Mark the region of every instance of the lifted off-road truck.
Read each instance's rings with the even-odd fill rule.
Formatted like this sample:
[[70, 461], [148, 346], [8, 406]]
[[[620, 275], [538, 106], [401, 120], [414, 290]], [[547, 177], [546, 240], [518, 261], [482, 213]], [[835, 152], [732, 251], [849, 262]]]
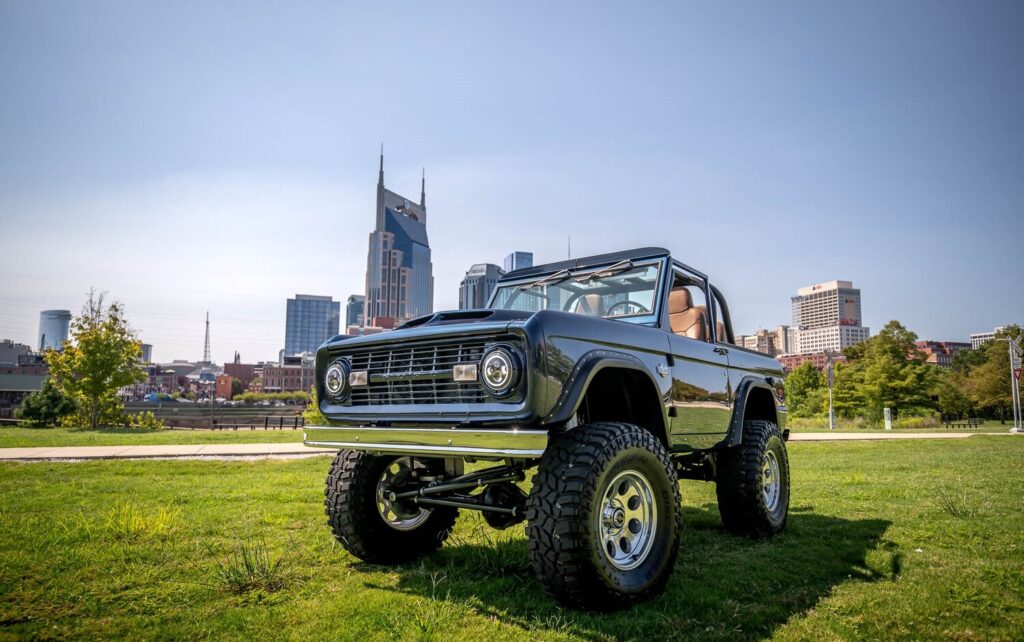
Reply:
[[[679, 477], [716, 482], [719, 511], [726, 530], [754, 537], [774, 535], [785, 527], [789, 502], [789, 470], [786, 442], [783, 372], [773, 358], [735, 346], [726, 299], [704, 274], [672, 258], [666, 249], [645, 248], [516, 270], [501, 278], [486, 309], [442, 312], [414, 319], [390, 333], [328, 340], [318, 351], [316, 361], [318, 404], [331, 425], [305, 427], [307, 446], [339, 449], [327, 475], [325, 509], [332, 532], [351, 554], [370, 563], [399, 563], [439, 549], [453, 527], [459, 510], [477, 510], [496, 529], [525, 522], [530, 555], [537, 578], [557, 600], [575, 607], [598, 610], [618, 609], [662, 591], [673, 569], [681, 528]], [[535, 468], [528, 493], [520, 486]]]

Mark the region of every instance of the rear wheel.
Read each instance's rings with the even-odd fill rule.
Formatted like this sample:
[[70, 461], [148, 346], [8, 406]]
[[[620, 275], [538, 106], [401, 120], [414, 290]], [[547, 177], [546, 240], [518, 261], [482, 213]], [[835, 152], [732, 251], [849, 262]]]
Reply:
[[674, 467], [661, 443], [649, 432], [630, 424], [594, 423], [554, 436], [543, 456], [533, 482], [527, 510], [527, 530], [531, 559], [536, 575], [554, 597], [569, 606], [599, 610], [623, 608], [662, 591], [671, 574], [678, 550], [681, 519], [679, 491]]
[[719, 510], [726, 529], [733, 533], [756, 537], [771, 536], [783, 530], [788, 517], [790, 490], [790, 471], [785, 443], [776, 424], [767, 421], [753, 420], [744, 422], [743, 439], [739, 446], [725, 450], [719, 456], [717, 464], [717, 491]]
[[380, 563], [396, 563], [410, 560], [438, 549], [449, 535], [457, 517], [457, 509], [446, 507], [425, 508], [409, 501], [391, 499], [389, 491], [418, 483], [418, 479], [435, 472], [439, 463], [410, 457], [379, 456], [357, 451], [341, 450], [336, 456], [328, 473], [325, 491], [325, 512], [333, 534], [349, 553], [367, 562]]

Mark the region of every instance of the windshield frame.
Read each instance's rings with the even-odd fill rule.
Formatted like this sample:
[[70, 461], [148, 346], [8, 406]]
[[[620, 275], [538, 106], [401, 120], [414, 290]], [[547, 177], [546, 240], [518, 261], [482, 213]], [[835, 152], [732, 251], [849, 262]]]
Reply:
[[[671, 270], [666, 256], [648, 259], [634, 260], [628, 269], [634, 269], [655, 266], [657, 271], [652, 299], [654, 306], [650, 313], [615, 316], [611, 317], [593, 317], [636, 324], [661, 327], [661, 320], [666, 276]], [[550, 284], [544, 283], [544, 279], [566, 270], [552, 270], [540, 275], [536, 274], [513, 280], [499, 280], [491, 295], [486, 308], [491, 309], [499, 309], [494, 306], [501, 290], [505, 288], [519, 291], [513, 296], [538, 296], [527, 291], [531, 284], [538, 283], [542, 285], [555, 285], [564, 281], [561, 279]], [[591, 274], [599, 273], [624, 261], [619, 260], [582, 267], [577, 270], [568, 272], [566, 279], [581, 281]], [[556, 310], [570, 314], [577, 314], [561, 310]], [[524, 285], [527, 289], [519, 289]]]

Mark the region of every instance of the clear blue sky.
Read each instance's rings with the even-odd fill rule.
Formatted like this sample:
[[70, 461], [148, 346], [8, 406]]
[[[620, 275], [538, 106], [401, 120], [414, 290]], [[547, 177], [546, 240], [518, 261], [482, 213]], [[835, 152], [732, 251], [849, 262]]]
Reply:
[[415, 198], [425, 164], [437, 309], [456, 307], [458, 281], [472, 262], [498, 262], [510, 250], [533, 250], [539, 261], [562, 259], [570, 233], [574, 255], [661, 244], [713, 276], [729, 299], [739, 333], [790, 322], [790, 297], [803, 285], [840, 277], [862, 288], [865, 321], [874, 329], [897, 317], [924, 338], [966, 340], [968, 333], [1024, 320], [1024, 256], [1024, 2], [677, 3], [392, 3], [30, 2], [0, 3], [0, 336], [34, 344], [40, 308], [79, 309], [91, 285], [125, 302], [132, 323], [160, 360], [201, 356], [204, 312], [210, 310], [215, 360], [228, 360], [237, 348], [246, 361], [275, 358], [284, 338], [285, 298], [299, 292], [343, 297], [363, 291], [368, 233], [372, 230], [378, 145], [385, 141], [387, 186]]

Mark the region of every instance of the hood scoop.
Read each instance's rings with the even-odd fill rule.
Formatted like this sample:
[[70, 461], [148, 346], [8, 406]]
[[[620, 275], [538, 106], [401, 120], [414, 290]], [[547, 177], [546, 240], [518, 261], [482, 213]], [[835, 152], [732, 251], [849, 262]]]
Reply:
[[458, 310], [440, 312], [415, 318], [400, 326], [395, 330], [408, 329], [423, 326], [430, 326], [488, 321], [507, 321], [524, 320], [530, 317], [533, 313], [510, 310], [478, 309]]

